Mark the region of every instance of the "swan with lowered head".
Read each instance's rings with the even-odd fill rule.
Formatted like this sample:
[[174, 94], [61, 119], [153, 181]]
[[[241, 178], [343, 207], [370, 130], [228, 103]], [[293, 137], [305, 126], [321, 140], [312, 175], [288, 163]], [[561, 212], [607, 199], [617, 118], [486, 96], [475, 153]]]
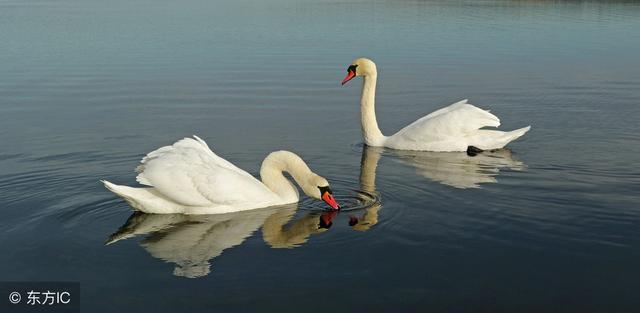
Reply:
[[136, 170], [138, 174], [136, 179], [140, 184], [150, 186], [146, 188], [139, 188], [117, 185], [107, 181], [103, 181], [106, 188], [123, 198], [135, 209], [147, 213], [216, 214], [234, 212], [298, 202], [299, 198], [298, 189], [283, 175], [284, 171], [290, 174], [306, 195], [316, 199], [322, 199], [333, 209], [340, 209], [326, 179], [312, 172], [303, 160], [294, 153], [286, 151], [278, 151], [270, 153], [263, 161], [260, 172], [262, 182], [243, 170], [215, 154], [202, 139], [194, 135], [194, 138], [185, 138], [169, 146], [161, 147], [145, 156]]
[[362, 76], [364, 81], [361, 98], [361, 123], [364, 140], [367, 145], [372, 146], [386, 147], [400, 150], [443, 151], [460, 151], [477, 152], [502, 148], [510, 142], [529, 132], [530, 126], [507, 132], [492, 130], [480, 129], [484, 127], [496, 127], [500, 126], [500, 121], [495, 115], [470, 104], [465, 100], [461, 101], [435, 111], [419, 119], [391, 136], [384, 136], [378, 126], [375, 113], [375, 96], [377, 77], [377, 71], [375, 63], [369, 59], [359, 57], [348, 67], [347, 76], [342, 80], [342, 85], [357, 76]]

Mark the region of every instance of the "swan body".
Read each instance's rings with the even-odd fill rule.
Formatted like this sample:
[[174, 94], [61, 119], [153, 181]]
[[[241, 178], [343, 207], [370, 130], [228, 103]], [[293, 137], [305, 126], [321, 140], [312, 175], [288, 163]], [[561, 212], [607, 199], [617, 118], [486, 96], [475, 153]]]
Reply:
[[106, 188], [123, 198], [135, 209], [147, 213], [216, 214], [234, 212], [298, 202], [299, 198], [298, 190], [282, 173], [288, 172], [308, 196], [326, 201], [333, 209], [339, 209], [326, 179], [312, 172], [303, 160], [294, 153], [286, 151], [276, 151], [268, 155], [263, 162], [260, 173], [262, 181], [215, 154], [202, 139], [194, 135], [194, 138], [185, 138], [169, 146], [162, 147], [146, 155], [136, 170], [138, 174], [136, 179], [141, 184], [149, 187], [139, 188], [117, 185], [107, 181], [103, 181]]
[[507, 132], [495, 130], [480, 129], [484, 127], [497, 127], [501, 124], [498, 117], [463, 100], [433, 112], [421, 118], [390, 136], [384, 136], [378, 126], [375, 113], [375, 95], [377, 79], [377, 70], [374, 62], [365, 58], [355, 60], [348, 69], [348, 73], [342, 83], [343, 85], [353, 78], [359, 76], [363, 76], [363, 86], [361, 98], [361, 123], [364, 140], [367, 145], [403, 150], [413, 150], [443, 152], [466, 151], [470, 146], [483, 150], [489, 150], [502, 148], [510, 142], [522, 136], [529, 130], [530, 126]]

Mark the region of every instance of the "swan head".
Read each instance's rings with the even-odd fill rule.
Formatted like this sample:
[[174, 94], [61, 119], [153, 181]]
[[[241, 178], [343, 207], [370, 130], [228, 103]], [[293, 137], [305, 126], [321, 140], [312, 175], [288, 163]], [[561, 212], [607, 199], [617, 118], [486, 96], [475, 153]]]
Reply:
[[375, 64], [372, 60], [365, 58], [359, 58], [354, 60], [351, 65], [347, 69], [347, 76], [343, 79], [341, 84], [343, 85], [352, 79], [359, 76], [368, 76], [377, 75], [377, 69]]
[[305, 194], [315, 199], [322, 200], [330, 206], [333, 210], [338, 210], [340, 207], [336, 200], [333, 196], [333, 193], [329, 185], [328, 181], [324, 178], [314, 173], [309, 179], [305, 185], [306, 186], [301, 186]]

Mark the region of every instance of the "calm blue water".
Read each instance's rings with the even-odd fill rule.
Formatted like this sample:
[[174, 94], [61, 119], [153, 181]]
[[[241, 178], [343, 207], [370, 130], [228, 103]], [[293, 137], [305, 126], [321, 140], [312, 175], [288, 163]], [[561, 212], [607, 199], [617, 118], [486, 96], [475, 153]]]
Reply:
[[[1, 281], [80, 281], [83, 312], [269, 311], [348, 312], [630, 312], [638, 310], [640, 281], [640, 99], [640, 3], [619, 1], [357, 1], [291, 0], [189, 1], [0, 0], [0, 20], [0, 276]], [[198, 217], [133, 215], [130, 206], [103, 188], [99, 179], [135, 186], [134, 168], [145, 153], [196, 133], [220, 155], [256, 175], [262, 160], [271, 150], [288, 149], [300, 154], [314, 170], [329, 179], [340, 199], [361, 209], [339, 213], [328, 230], [317, 228], [323, 205], [306, 198], [298, 205], [219, 216]], [[360, 81], [341, 88], [339, 83], [352, 59], [363, 55], [377, 61], [379, 72], [377, 108], [380, 127], [387, 134], [442, 106], [465, 98], [499, 116], [506, 130], [533, 124], [533, 130], [504, 151], [472, 157], [461, 154], [410, 153], [366, 148], [360, 143], [359, 104]], [[356, 189], [373, 196], [356, 203]], [[360, 224], [349, 226], [350, 216], [358, 217]]]

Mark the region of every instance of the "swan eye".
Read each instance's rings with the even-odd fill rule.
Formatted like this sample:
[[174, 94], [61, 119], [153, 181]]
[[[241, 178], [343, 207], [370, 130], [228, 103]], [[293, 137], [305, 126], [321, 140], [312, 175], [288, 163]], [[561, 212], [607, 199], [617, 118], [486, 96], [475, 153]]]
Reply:
[[347, 70], [349, 72], [347, 73], [352, 72], [355, 74], [356, 74], [356, 69], [358, 65], [350, 65]]
[[327, 192], [332, 195], [333, 193], [330, 187], [328, 186], [318, 186], [319, 191], [320, 189], [320, 194], [323, 195], [324, 195], [325, 192]]

